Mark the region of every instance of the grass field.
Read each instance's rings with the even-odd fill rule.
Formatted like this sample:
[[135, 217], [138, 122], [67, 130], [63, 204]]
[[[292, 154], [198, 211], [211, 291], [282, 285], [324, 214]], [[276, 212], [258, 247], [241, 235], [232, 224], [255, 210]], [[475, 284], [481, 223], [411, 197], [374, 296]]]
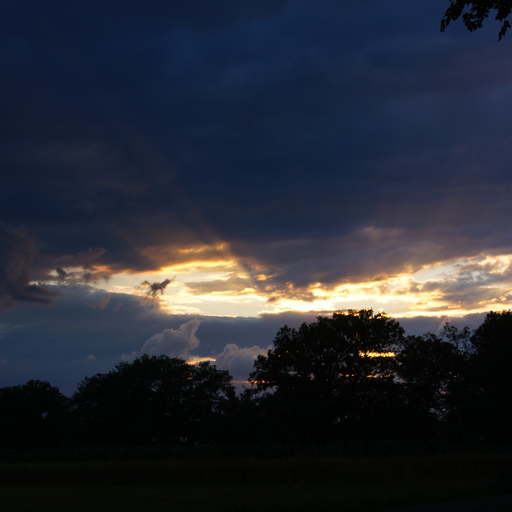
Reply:
[[40, 511], [56, 512], [73, 510], [78, 512], [143, 511], [215, 512], [304, 511], [362, 511], [375, 512], [413, 505], [491, 496], [510, 493], [512, 488], [512, 453], [465, 454], [458, 453], [432, 456], [352, 457], [293, 457], [277, 459], [261, 458], [213, 458], [189, 460], [181, 458], [157, 461], [52, 462], [0, 464], [0, 508], [1, 512]]

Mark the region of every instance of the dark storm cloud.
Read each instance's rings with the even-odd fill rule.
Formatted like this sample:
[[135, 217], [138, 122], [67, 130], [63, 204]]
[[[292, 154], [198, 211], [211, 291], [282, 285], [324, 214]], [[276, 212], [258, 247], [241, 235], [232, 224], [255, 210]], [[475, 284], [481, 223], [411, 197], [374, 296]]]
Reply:
[[185, 284], [191, 291], [195, 295], [200, 295], [215, 292], [232, 292], [238, 295], [239, 294], [247, 290], [252, 290], [254, 285], [250, 279], [237, 276], [238, 275], [231, 275], [226, 278], [227, 279], [199, 282], [186, 282]]
[[31, 282], [31, 276], [34, 265], [39, 256], [38, 248], [35, 241], [23, 230], [13, 228], [0, 222], [0, 309], [10, 308], [17, 301], [35, 303], [50, 304], [55, 293], [40, 285]]
[[144, 291], [147, 296], [154, 298], [159, 294], [162, 295], [167, 286], [175, 280], [175, 277], [170, 279], [168, 278], [161, 282], [155, 282], [151, 283], [147, 280], [142, 282], [140, 286]]
[[[34, 34], [48, 42], [58, 42], [60, 37], [70, 41], [77, 38], [95, 37], [85, 31], [87, 27], [105, 31], [141, 30], [162, 31], [177, 27], [195, 30], [212, 30], [228, 26], [248, 18], [273, 15], [289, 3], [288, 0], [254, 0], [249, 3], [245, 3], [234, 0], [219, 0], [212, 2], [205, 0], [191, 0], [181, 3], [158, 0], [148, 0], [143, 3], [137, 0], [120, 2], [116, 0], [93, 0], [85, 1], [79, 0], [71, 4], [62, 0], [55, 0], [51, 6], [44, 6], [35, 0], [23, 0], [3, 7], [3, 20], [2, 29], [8, 32], [13, 31], [13, 22], [17, 31], [23, 30], [27, 33]], [[55, 31], [50, 31], [47, 27], [53, 27]]]
[[[339, 1], [170, 2], [107, 2], [12, 3], [3, 7], [0, 58], [4, 79], [0, 84], [2, 107], [0, 161], [6, 180], [0, 191], [0, 218], [15, 225], [25, 225], [30, 234], [45, 242], [44, 252], [63, 270], [88, 264], [108, 274], [125, 270], [151, 270], [198, 256], [179, 249], [226, 242], [254, 276], [261, 266], [275, 278], [255, 284], [272, 298], [291, 294], [289, 285], [307, 301], [307, 286], [318, 281], [327, 286], [420, 268], [425, 264], [487, 251], [507, 251], [512, 245], [506, 219], [511, 217], [509, 162], [512, 156], [511, 119], [503, 108], [511, 99], [510, 41], [496, 45], [494, 26], [471, 36], [455, 25], [448, 35], [438, 33], [444, 6], [437, 2], [413, 5], [405, 0], [349, 2]], [[202, 256], [213, 259], [224, 250], [212, 250]]]
[[[40, 276], [46, 281], [56, 281], [61, 284], [63, 283], [70, 284], [95, 284], [108, 282], [112, 275], [112, 271], [101, 268], [96, 268], [90, 264], [106, 251], [97, 249], [74, 255], [66, 255], [55, 258], [46, 258], [45, 262], [47, 267], [51, 265], [60, 264], [66, 267], [70, 267], [73, 269], [66, 271], [60, 266], [53, 268], [47, 268], [45, 273], [40, 272]], [[79, 270], [75, 269], [80, 266]]]
[[58, 281], [63, 282], [61, 281], [65, 281], [66, 277], [68, 277], [68, 273], [66, 271], [59, 267], [56, 268], [57, 277]]

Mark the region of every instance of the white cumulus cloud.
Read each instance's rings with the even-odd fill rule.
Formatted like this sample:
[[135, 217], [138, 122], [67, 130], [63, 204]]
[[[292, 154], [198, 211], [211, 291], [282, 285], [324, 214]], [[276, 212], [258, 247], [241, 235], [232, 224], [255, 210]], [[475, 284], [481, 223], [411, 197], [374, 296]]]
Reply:
[[227, 344], [222, 351], [216, 358], [216, 366], [220, 369], [229, 371], [232, 375], [246, 379], [250, 373], [254, 370], [254, 362], [257, 356], [261, 354], [266, 355], [268, 351], [273, 348], [271, 344], [268, 348], [261, 348], [257, 346], [241, 348], [235, 344]]
[[163, 355], [185, 359], [189, 359], [189, 352], [195, 349], [199, 346], [199, 340], [195, 335], [200, 323], [199, 319], [194, 319], [180, 326], [179, 329], [166, 329], [161, 333], [155, 334], [144, 343], [140, 351], [134, 351], [131, 355], [122, 354], [121, 361], [128, 361], [145, 354], [158, 356]]
[[162, 332], [154, 335], [145, 342], [139, 351], [135, 351], [130, 354], [122, 354], [121, 361], [130, 361], [144, 354], [152, 356], [166, 355], [170, 357], [178, 357], [193, 364], [203, 361], [211, 361], [218, 369], [228, 370], [235, 380], [246, 380], [254, 368], [254, 362], [257, 356], [261, 354], [265, 355], [274, 346], [270, 345], [266, 349], [258, 346], [246, 347], [240, 347], [236, 344], [232, 343], [226, 345], [220, 354], [210, 357], [204, 357], [189, 353], [199, 347], [200, 341], [195, 335], [200, 324], [198, 318], [181, 325], [178, 329], [166, 329]]

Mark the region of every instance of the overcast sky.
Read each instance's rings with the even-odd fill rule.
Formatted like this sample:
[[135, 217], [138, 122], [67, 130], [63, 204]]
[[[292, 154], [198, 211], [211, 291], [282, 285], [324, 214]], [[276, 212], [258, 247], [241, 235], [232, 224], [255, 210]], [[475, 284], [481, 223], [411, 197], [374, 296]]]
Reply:
[[401, 320], [408, 333], [436, 330], [447, 320], [476, 327], [487, 311], [509, 309], [512, 298], [511, 163], [512, 34], [498, 43], [499, 24], [491, 20], [479, 31], [469, 34], [459, 20], [441, 34], [440, 22], [449, 2], [438, 0], [310, 0], [126, 1], [106, 0], [36, 2], [20, 0], [0, 6], [0, 170], [0, 386], [21, 384], [32, 378], [47, 380], [69, 394], [86, 375], [109, 371], [117, 363], [145, 353], [183, 357], [190, 361], [210, 358], [243, 381], [256, 354], [267, 351], [282, 324], [295, 326], [336, 310], [371, 307]]

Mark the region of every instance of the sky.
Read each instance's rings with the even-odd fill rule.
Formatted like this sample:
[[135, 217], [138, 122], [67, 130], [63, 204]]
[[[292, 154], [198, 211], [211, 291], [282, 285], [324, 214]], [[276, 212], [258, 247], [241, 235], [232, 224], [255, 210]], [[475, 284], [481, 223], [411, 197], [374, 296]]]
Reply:
[[243, 383], [257, 356], [271, 348], [275, 333], [285, 324], [294, 327], [339, 310], [370, 308], [397, 318], [409, 334], [436, 332], [446, 321], [477, 328], [487, 311], [509, 309], [512, 299], [511, 162], [512, 34], [497, 42], [500, 24], [491, 19], [479, 30], [470, 34], [459, 20], [440, 33], [440, 23], [449, 2], [440, 0], [250, 0], [190, 0], [186, 2], [96, 0], [46, 3], [21, 0], [0, 6], [0, 170], [0, 387], [22, 384], [31, 379], [47, 380], [69, 395], [85, 377], [110, 371], [119, 361], [130, 361], [142, 354], [178, 356], [190, 361], [211, 360]]

